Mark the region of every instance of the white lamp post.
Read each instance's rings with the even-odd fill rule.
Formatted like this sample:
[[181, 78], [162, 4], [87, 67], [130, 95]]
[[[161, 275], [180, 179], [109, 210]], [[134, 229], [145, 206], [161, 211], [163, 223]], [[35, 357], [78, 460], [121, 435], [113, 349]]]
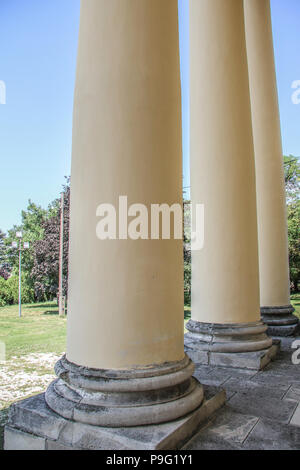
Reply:
[[[23, 316], [22, 315], [21, 305], [22, 301], [21, 282], [21, 264], [22, 258], [21, 260], [22, 246], [22, 239], [23, 235], [21, 231], [17, 232], [16, 231], [16, 236], [19, 240], [19, 243], [15, 241], [12, 242], [12, 247], [15, 248], [19, 248], [19, 317]], [[29, 249], [29, 242], [24, 242], [23, 247], [23, 249]]]

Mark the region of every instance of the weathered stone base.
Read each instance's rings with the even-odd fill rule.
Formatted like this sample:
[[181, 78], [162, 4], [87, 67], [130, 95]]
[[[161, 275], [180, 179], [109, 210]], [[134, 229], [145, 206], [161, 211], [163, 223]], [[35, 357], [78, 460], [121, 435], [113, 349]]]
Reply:
[[276, 356], [280, 349], [280, 340], [273, 340], [266, 335], [267, 326], [260, 322], [245, 324], [206, 324], [190, 320], [187, 325], [189, 332], [185, 336], [185, 349], [187, 354], [195, 363], [212, 366], [218, 366], [236, 368], [242, 368], [254, 370], [261, 370]]
[[299, 321], [297, 317], [293, 315], [294, 309], [292, 305], [287, 306], [269, 307], [261, 307], [261, 313], [263, 322], [267, 324], [268, 328], [267, 333], [271, 336], [277, 336], [281, 337], [296, 336], [299, 331]]
[[274, 340], [274, 344], [270, 348], [261, 351], [241, 353], [218, 353], [206, 351], [199, 351], [195, 350], [193, 351], [187, 347], [186, 350], [193, 361], [198, 364], [214, 366], [237, 368], [242, 369], [242, 368], [254, 370], [260, 370], [267, 366], [276, 356], [280, 349], [280, 341]]
[[100, 427], [131, 427], [164, 423], [173, 421], [189, 414], [199, 407], [204, 399], [204, 391], [202, 385], [193, 377], [194, 365], [186, 354], [183, 360], [139, 369], [109, 370], [93, 369], [71, 363], [65, 356], [58, 361], [55, 368], [58, 378], [48, 388], [45, 394], [45, 400], [50, 409], [65, 419]]
[[131, 427], [127, 428], [123, 427], [101, 427], [65, 419], [54, 412], [47, 406], [44, 393], [19, 402], [11, 406], [9, 422], [5, 429], [5, 438], [4, 446], [5, 450], [164, 450], [178, 449], [199, 430], [199, 427], [225, 403], [226, 397], [225, 391], [216, 392], [208, 387], [205, 391], [205, 399], [201, 406], [191, 413], [184, 417], [171, 422], [153, 425]]

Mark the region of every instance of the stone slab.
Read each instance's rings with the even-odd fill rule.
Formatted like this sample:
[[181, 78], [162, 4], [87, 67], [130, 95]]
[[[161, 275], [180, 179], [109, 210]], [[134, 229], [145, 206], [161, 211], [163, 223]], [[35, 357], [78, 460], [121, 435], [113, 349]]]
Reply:
[[6, 426], [4, 434], [5, 446], [5, 450], [46, 450], [46, 439], [32, 435]]
[[276, 358], [276, 363], [286, 363], [290, 362], [291, 358], [291, 353], [293, 352], [289, 349], [290, 350], [285, 350], [281, 348], [281, 349], [278, 354]]
[[209, 365], [209, 353], [208, 351], [194, 350], [191, 349], [187, 350], [188, 355], [195, 364]]
[[[294, 426], [299, 426], [300, 428], [300, 405], [299, 403], [294, 413], [290, 422], [290, 424]], [[299, 448], [300, 446], [300, 440], [299, 442]]]
[[233, 442], [240, 445], [243, 443], [258, 421], [259, 419], [258, 417], [234, 412], [229, 408], [225, 406], [213, 421], [213, 425], [209, 428], [212, 433], [220, 438]]
[[197, 366], [197, 364], [221, 367], [246, 369], [255, 370], [261, 370], [274, 359], [279, 351], [280, 345], [275, 344], [267, 349], [262, 351], [250, 352], [246, 352], [224, 353], [195, 350], [188, 348], [186, 349], [189, 356], [193, 361]]
[[229, 371], [221, 370], [217, 368], [210, 367], [210, 368], [203, 370], [201, 365], [200, 367], [195, 368], [194, 376], [199, 380], [201, 384], [205, 385], [214, 386], [222, 386], [223, 383], [230, 378], [230, 374], [231, 375]]
[[259, 371], [254, 370], [239, 368], [231, 368], [229, 369], [224, 367], [219, 367], [217, 368], [219, 371], [223, 371], [223, 373], [229, 374], [231, 378], [243, 379], [247, 380], [250, 379], [255, 376], [258, 372]]
[[[212, 391], [212, 394], [206, 389], [207, 397], [201, 407], [185, 417], [169, 423], [156, 425], [124, 428], [106, 428], [88, 425], [78, 422], [66, 420], [50, 410], [45, 401], [43, 394], [24, 400], [13, 405], [8, 425], [9, 438], [8, 443], [4, 442], [4, 447], [16, 450], [26, 447], [26, 440], [33, 436], [44, 442], [44, 449], [57, 449], [61, 447], [66, 449], [99, 450], [165, 450], [178, 449], [198, 430], [200, 426], [208, 420], [217, 410], [223, 406], [226, 400], [225, 390]], [[23, 442], [20, 436], [20, 432], [26, 436]]]
[[[210, 359], [209, 363], [213, 366], [219, 366], [233, 368], [242, 368], [256, 370], [260, 370], [264, 368], [271, 360], [271, 356], [269, 356], [269, 351], [271, 354], [271, 348], [268, 350], [255, 352], [241, 353], [210, 353]], [[272, 358], [274, 354], [274, 352], [272, 348]]]
[[[72, 447], [61, 444], [60, 444], [56, 441], [48, 440], [47, 438], [46, 443], [46, 450], [64, 451], [77, 450], [73, 448]], [[79, 450], [81, 449], [76, 449]]]
[[285, 359], [272, 362], [265, 368], [265, 372], [269, 372], [273, 371], [276, 375], [280, 375], [284, 374], [285, 376], [289, 376], [295, 380], [299, 380], [300, 383], [300, 365], [294, 364], [293, 365], [292, 358], [292, 351]]
[[286, 400], [291, 401], [300, 402], [300, 388], [292, 387], [291, 387], [285, 395], [283, 399]]
[[206, 450], [210, 451], [221, 450], [219, 451], [226, 450], [242, 450], [241, 447], [233, 442], [227, 441], [217, 436], [213, 433], [209, 431], [204, 430], [204, 431], [198, 434], [190, 441], [184, 446], [182, 450], [200, 450], [204, 451]]
[[300, 450], [300, 429], [296, 427], [274, 422], [273, 420], [265, 419], [260, 419], [252, 431], [247, 438], [243, 445], [243, 449], [250, 450]]
[[273, 336], [273, 340], [276, 339], [281, 341], [281, 350], [284, 351], [292, 351], [292, 350], [291, 346], [294, 341], [299, 340], [300, 340], [300, 336], [299, 334], [293, 337], [277, 337]]
[[269, 387], [279, 388], [284, 391], [287, 391], [292, 383], [292, 380], [284, 375], [280, 375], [276, 373], [270, 373], [265, 370], [262, 372], [260, 372], [252, 379], [251, 380], [262, 386]]
[[247, 392], [248, 391], [242, 392], [238, 391], [228, 402], [228, 405], [233, 411], [252, 415], [263, 418], [271, 419], [276, 422], [289, 423], [294, 413], [297, 404], [294, 402], [285, 401], [280, 399], [272, 398], [260, 391], [251, 393]]
[[273, 340], [273, 344], [269, 350], [268, 352], [268, 356], [273, 360], [276, 358], [280, 351], [280, 341], [278, 340]]
[[10, 408], [8, 425], [13, 424], [11, 426], [28, 433], [42, 437], [54, 440], [58, 439], [63, 429], [68, 423], [65, 419], [56, 414], [46, 405], [44, 392], [42, 393], [30, 398], [14, 403]]
[[239, 391], [247, 393], [250, 396], [258, 394], [263, 396], [267, 396], [271, 399], [282, 399], [286, 392], [280, 388], [263, 386], [259, 384], [253, 380], [247, 380], [240, 378], [236, 378], [231, 378], [223, 384], [223, 389], [224, 387], [228, 395], [228, 391]]
[[258, 417], [236, 413], [226, 406], [207, 424], [207, 425], [184, 446], [184, 450], [233, 450], [242, 449], [242, 444], [260, 419]]

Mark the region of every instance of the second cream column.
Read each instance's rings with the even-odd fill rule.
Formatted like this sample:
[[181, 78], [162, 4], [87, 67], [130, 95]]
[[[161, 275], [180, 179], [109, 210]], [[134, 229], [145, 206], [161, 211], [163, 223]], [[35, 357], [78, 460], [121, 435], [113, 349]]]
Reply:
[[[243, 0], [190, 0], [190, 29], [191, 69], [190, 101], [191, 115], [191, 204], [203, 204], [205, 212], [204, 229], [204, 246], [202, 250], [192, 252], [192, 319], [187, 326], [189, 332], [186, 336], [186, 347], [196, 360], [210, 363], [240, 367], [260, 368], [266, 361], [273, 341], [265, 335], [266, 327], [260, 320], [257, 224], [254, 155], [244, 21]], [[235, 353], [250, 353], [250, 357], [241, 356]]]
[[290, 293], [286, 204], [282, 147], [273, 44], [270, 4], [269, 0], [244, 0], [246, 35], [249, 71], [255, 155], [258, 225], [261, 312], [264, 321], [268, 324], [270, 334], [281, 336], [292, 335], [297, 330], [298, 319], [292, 315], [294, 309], [290, 303]]

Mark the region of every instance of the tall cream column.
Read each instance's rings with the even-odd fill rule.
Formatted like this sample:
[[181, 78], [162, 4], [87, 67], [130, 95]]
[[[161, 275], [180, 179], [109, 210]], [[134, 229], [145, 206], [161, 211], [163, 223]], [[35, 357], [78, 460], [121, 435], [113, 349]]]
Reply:
[[204, 204], [205, 211], [204, 232], [205, 236], [203, 250], [192, 252], [192, 320], [187, 324], [186, 346], [188, 351], [197, 362], [241, 367], [260, 368], [268, 361], [272, 340], [265, 335], [266, 327], [260, 320], [258, 257], [254, 157], [245, 37], [243, 0], [190, 0], [190, 23], [191, 73], [190, 98], [191, 116], [191, 197], [193, 205]]
[[255, 150], [258, 226], [260, 283], [260, 298], [262, 317], [269, 326], [269, 333], [282, 336], [293, 334], [297, 326], [298, 320], [292, 314], [294, 309], [290, 304], [290, 296], [286, 207], [282, 148], [274, 57], [270, 5], [269, 0], [245, 0], [245, 21], [251, 97], [254, 144]]
[[203, 388], [193, 376], [194, 364], [184, 352], [183, 333], [183, 258], [182, 240], [168, 240], [126, 239], [127, 223], [117, 223], [117, 239], [101, 240], [95, 235], [100, 213], [97, 209], [101, 203], [114, 204], [118, 215], [119, 196], [128, 196], [128, 206], [135, 203], [144, 204], [150, 209], [151, 204], [182, 204], [181, 123], [181, 107], [177, 0], [82, 0], [74, 111], [72, 169], [71, 178], [70, 249], [67, 354], [56, 365], [57, 380], [50, 385], [44, 396], [35, 397], [28, 410], [25, 402], [11, 419], [8, 434], [21, 428], [31, 434], [25, 438], [46, 436], [53, 448], [108, 449], [151, 449], [176, 447], [196, 430], [200, 421], [224, 402], [224, 394], [219, 394], [202, 408], [204, 396]]
[[[182, 373], [180, 384], [188, 379], [190, 389], [186, 396], [186, 387], [179, 393], [178, 407], [174, 403], [174, 389], [163, 406], [156, 396], [157, 410], [152, 412], [153, 396], [147, 397], [145, 391], [135, 401], [145, 403], [129, 413], [133, 398], [129, 395], [121, 400], [123, 409], [115, 408], [115, 398], [106, 397], [108, 413], [101, 410], [103, 400], [99, 400], [96, 424], [120, 426], [146, 424], [175, 419], [200, 405], [203, 397], [202, 388], [191, 379], [192, 364], [184, 355], [182, 323], [183, 299], [182, 272], [182, 240], [127, 240], [127, 224], [117, 223], [117, 240], [99, 240], [96, 234], [96, 210], [100, 203], [113, 204], [119, 214], [119, 196], [128, 196], [128, 206], [135, 203], [145, 204], [149, 210], [153, 203], [182, 204], [181, 135], [181, 106], [177, 1], [173, 0], [162, 2], [158, 0], [132, 0], [128, 3], [121, 0], [86, 0], [82, 3], [74, 110], [71, 185], [71, 211], [67, 355], [59, 364], [63, 371], [57, 374], [62, 377], [76, 365], [89, 370], [97, 369], [102, 377], [132, 378], [132, 382], [124, 384], [120, 390], [113, 379], [108, 391], [139, 392], [138, 378], [152, 376], [150, 388], [159, 389], [166, 387], [166, 376], [160, 385], [161, 368], [167, 374], [172, 385], [172, 374]], [[55, 386], [46, 396], [47, 404], [66, 418], [62, 403], [57, 400]], [[89, 414], [84, 410], [77, 411], [78, 419], [93, 423], [95, 418], [93, 397], [88, 403], [91, 409]], [[99, 385], [99, 393], [107, 390], [107, 382]], [[83, 387], [90, 388], [87, 382]]]
[[[150, 212], [151, 203], [181, 203], [181, 133], [177, 1], [169, 0], [162, 6], [160, 1], [84, 0], [82, 4], [74, 110], [71, 190], [72, 194], [71, 207], [69, 284], [69, 311], [67, 357], [71, 362], [92, 368], [125, 369], [182, 360], [184, 356], [182, 324], [182, 266], [181, 241], [119, 240], [100, 241], [96, 235], [96, 209], [100, 203], [111, 203], [118, 210], [120, 196], [128, 196], [128, 205], [139, 203], [145, 204]], [[117, 236], [120, 230], [117, 223]]]

